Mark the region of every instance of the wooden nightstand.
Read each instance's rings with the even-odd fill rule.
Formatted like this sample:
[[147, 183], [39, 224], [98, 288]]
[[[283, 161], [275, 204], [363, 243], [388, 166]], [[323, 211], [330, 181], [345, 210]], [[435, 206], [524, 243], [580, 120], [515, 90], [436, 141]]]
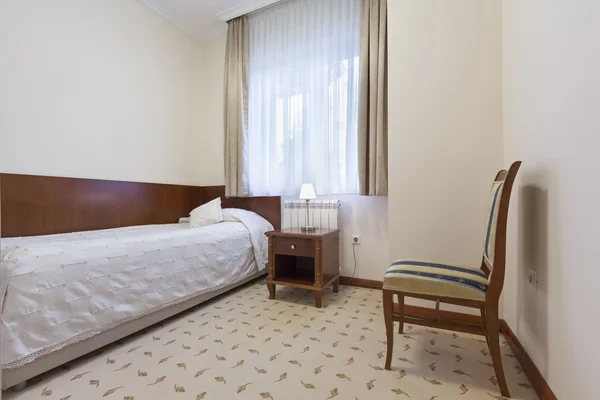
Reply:
[[264, 233], [269, 239], [269, 254], [267, 284], [271, 300], [275, 298], [276, 285], [281, 285], [312, 290], [315, 296], [315, 304], [318, 309], [322, 306], [322, 293], [325, 287], [332, 284], [335, 294], [339, 289], [339, 230], [319, 229], [315, 232], [304, 232], [297, 228], [287, 228]]

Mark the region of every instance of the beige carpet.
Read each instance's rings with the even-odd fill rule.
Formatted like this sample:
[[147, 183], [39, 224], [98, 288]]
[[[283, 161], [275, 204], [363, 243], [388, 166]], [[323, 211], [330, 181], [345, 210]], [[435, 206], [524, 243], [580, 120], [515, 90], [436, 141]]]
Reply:
[[[406, 326], [404, 335], [396, 334], [392, 372], [383, 370], [386, 346], [381, 301], [381, 291], [341, 286], [339, 295], [329, 292], [324, 296], [322, 309], [314, 309], [312, 293], [292, 288], [278, 288], [277, 300], [270, 300], [264, 284], [253, 283], [145, 331], [37, 378], [24, 391], [3, 393], [8, 400], [49, 399], [193, 399], [410, 399], [416, 400], [475, 399], [501, 399], [484, 338], [445, 331]], [[538, 399], [508, 346], [503, 342], [503, 361], [511, 394], [517, 399]]]

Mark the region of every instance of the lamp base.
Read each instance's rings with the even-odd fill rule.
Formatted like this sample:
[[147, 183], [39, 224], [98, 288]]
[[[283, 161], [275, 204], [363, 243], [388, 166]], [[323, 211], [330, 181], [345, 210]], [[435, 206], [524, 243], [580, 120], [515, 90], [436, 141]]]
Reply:
[[315, 232], [318, 228], [314, 226], [303, 226], [302, 228], [301, 226], [301, 231], [304, 232]]

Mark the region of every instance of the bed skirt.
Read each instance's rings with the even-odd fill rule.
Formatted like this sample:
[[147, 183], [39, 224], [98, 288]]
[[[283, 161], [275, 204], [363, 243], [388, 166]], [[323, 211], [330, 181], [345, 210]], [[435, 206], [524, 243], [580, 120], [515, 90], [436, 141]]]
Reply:
[[92, 337], [75, 343], [16, 368], [2, 370], [0, 380], [2, 384], [2, 389], [6, 389], [25, 381], [93, 351], [155, 324], [165, 319], [175, 315], [246, 283], [266, 275], [267, 269], [252, 274], [234, 283], [213, 291], [209, 291], [185, 301], [119, 325], [112, 329], [100, 333]]

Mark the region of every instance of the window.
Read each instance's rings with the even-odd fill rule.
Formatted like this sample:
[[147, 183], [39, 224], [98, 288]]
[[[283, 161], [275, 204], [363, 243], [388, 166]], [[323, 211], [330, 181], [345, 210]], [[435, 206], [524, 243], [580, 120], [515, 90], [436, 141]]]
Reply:
[[360, 0], [291, 0], [251, 15], [249, 19], [248, 163], [250, 195], [296, 195], [302, 183], [313, 183], [318, 194], [335, 194], [358, 193], [358, 152], [357, 148], [360, 28]]

